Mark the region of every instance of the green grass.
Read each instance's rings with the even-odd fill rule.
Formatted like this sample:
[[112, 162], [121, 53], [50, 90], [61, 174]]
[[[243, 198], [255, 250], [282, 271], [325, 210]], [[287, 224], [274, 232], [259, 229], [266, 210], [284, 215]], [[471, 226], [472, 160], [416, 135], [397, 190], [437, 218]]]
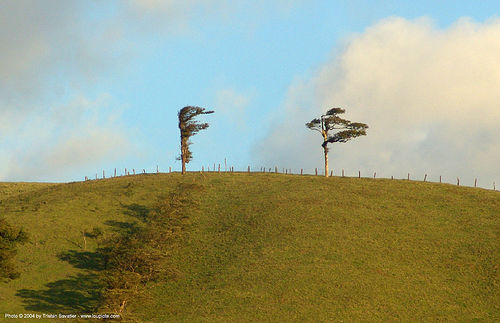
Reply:
[[57, 184], [0, 183], [0, 214], [13, 224], [22, 225], [31, 237], [30, 242], [20, 247], [17, 259], [21, 270], [21, 279], [0, 284], [0, 313], [35, 312], [41, 313], [66, 312], [80, 313], [94, 307], [99, 301], [98, 261], [93, 258], [96, 242], [88, 237], [85, 251], [82, 231], [98, 227], [107, 232], [124, 230], [150, 211], [183, 183], [199, 184], [190, 196], [197, 206], [179, 210], [187, 217], [182, 238], [169, 249], [168, 265], [176, 271], [175, 277], [148, 284], [145, 295], [128, 306], [128, 315], [142, 321], [362, 321], [428, 321], [442, 320], [465, 321], [500, 321], [500, 192], [441, 184], [378, 179], [335, 178], [271, 174], [191, 174], [184, 176], [177, 174], [143, 175], [79, 183]]

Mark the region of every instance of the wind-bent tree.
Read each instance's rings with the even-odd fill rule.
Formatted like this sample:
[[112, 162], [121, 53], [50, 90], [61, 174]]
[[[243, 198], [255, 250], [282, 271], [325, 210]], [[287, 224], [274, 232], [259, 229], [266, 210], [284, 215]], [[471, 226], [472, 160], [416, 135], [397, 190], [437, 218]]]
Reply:
[[[322, 146], [324, 150], [325, 168], [325, 176], [328, 177], [328, 144], [337, 142], [344, 143], [355, 137], [366, 135], [367, 124], [361, 123], [355, 123], [340, 117], [337, 115], [345, 113], [345, 110], [340, 108], [332, 108], [318, 119], [317, 118], [306, 124], [306, 128], [320, 132], [323, 138]], [[335, 130], [340, 130], [335, 133], [331, 134], [329, 132]]]
[[178, 112], [180, 134], [181, 146], [181, 155], [177, 159], [182, 161], [182, 174], [186, 174], [186, 163], [190, 162], [192, 158], [192, 154], [189, 148], [190, 143], [189, 138], [194, 135], [200, 131], [209, 127], [209, 123], [199, 123], [193, 120], [196, 116], [203, 114], [210, 114], [215, 112], [213, 111], [207, 111], [203, 108], [195, 106], [186, 106]]

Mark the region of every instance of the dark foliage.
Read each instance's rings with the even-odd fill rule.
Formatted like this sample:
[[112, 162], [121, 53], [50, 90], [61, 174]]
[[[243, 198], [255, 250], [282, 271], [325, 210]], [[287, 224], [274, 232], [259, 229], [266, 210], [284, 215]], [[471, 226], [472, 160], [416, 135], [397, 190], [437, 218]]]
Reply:
[[16, 253], [16, 247], [19, 243], [23, 243], [27, 241], [27, 234], [21, 229], [17, 229], [7, 223], [4, 219], [0, 219], [0, 279], [7, 280], [18, 278], [20, 274], [16, 269], [12, 261]]
[[[320, 132], [324, 138], [322, 145], [324, 147], [329, 143], [341, 142], [344, 143], [358, 136], [366, 135], [367, 124], [348, 121], [340, 117], [337, 115], [345, 113], [345, 110], [340, 108], [334, 108], [327, 111], [328, 112], [319, 119], [315, 118], [305, 125], [310, 129]], [[328, 133], [333, 130], [340, 130], [333, 134]]]

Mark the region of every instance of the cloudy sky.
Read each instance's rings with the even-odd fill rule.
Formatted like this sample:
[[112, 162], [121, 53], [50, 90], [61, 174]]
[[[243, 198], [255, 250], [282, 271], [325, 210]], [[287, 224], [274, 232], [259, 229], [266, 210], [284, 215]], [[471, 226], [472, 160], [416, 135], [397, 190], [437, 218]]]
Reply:
[[135, 0], [104, 1], [36, 0], [2, 0], [0, 7], [0, 181], [70, 181], [112, 173], [115, 166], [121, 174], [124, 169], [179, 170], [177, 112], [182, 106], [195, 105], [213, 109], [217, 112], [204, 118], [212, 126], [192, 139], [194, 159], [187, 167], [193, 171], [226, 160], [237, 169], [272, 167], [311, 170], [322, 167], [321, 137], [303, 125], [333, 107], [346, 108], [345, 118], [370, 125], [367, 136], [330, 147], [330, 161], [335, 173], [358, 174], [402, 178], [409, 174], [419, 180], [426, 174], [435, 182], [442, 174], [444, 181], [455, 182], [457, 175], [465, 185], [472, 185], [477, 176], [479, 186], [491, 188], [494, 181], [500, 185], [500, 1], [360, 1], [280, 0], [269, 1]]

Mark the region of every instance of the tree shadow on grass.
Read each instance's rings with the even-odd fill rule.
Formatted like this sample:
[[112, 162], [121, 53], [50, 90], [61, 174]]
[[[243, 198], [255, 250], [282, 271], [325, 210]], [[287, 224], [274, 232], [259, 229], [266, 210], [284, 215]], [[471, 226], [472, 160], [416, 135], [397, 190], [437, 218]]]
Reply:
[[16, 295], [24, 299], [24, 306], [26, 310], [43, 312], [48, 313], [90, 313], [95, 311], [98, 307], [100, 303], [100, 296], [102, 287], [98, 275], [89, 273], [84, 274], [77, 274], [66, 279], [60, 280], [46, 284], [46, 289], [40, 290], [21, 289], [17, 291]]
[[142, 222], [146, 222], [149, 214], [150, 214], [151, 210], [151, 209], [142, 205], [135, 203], [127, 205], [121, 205], [123, 206], [125, 210], [124, 214], [140, 219]]
[[26, 310], [30, 310], [48, 313], [88, 313], [95, 312], [100, 305], [101, 297], [101, 291], [104, 286], [99, 276], [99, 272], [105, 269], [105, 260], [100, 251], [92, 252], [84, 251], [70, 250], [58, 255], [59, 259], [67, 262], [76, 268], [83, 269], [85, 273], [79, 273], [64, 279], [46, 284], [44, 289], [37, 290], [23, 289], [17, 291], [16, 296], [23, 298], [24, 306]]
[[[43, 289], [36, 290], [30, 289], [21, 289], [17, 291], [16, 296], [21, 297], [23, 300], [25, 310], [49, 313], [91, 313], [97, 311], [101, 304], [102, 299], [101, 294], [105, 286], [102, 280], [101, 272], [106, 269], [106, 260], [104, 256], [107, 246], [99, 247], [95, 252], [87, 251], [69, 250], [58, 255], [59, 259], [67, 262], [76, 268], [83, 270], [83, 273], [78, 273], [67, 278], [47, 283]], [[136, 221], [126, 222], [111, 220], [104, 222], [109, 227], [108, 230], [125, 236], [132, 234], [141, 228]], [[124, 206], [124, 214], [140, 219], [144, 221], [149, 213], [148, 208], [135, 204], [128, 206]]]
[[140, 226], [138, 225], [136, 221], [132, 222], [127, 222], [111, 220], [107, 220], [104, 224], [110, 227], [110, 230], [114, 232], [118, 233], [122, 235], [130, 235], [135, 233], [139, 231], [140, 230]]
[[74, 250], [70, 250], [66, 252], [59, 255], [58, 258], [61, 260], [66, 261], [72, 265], [76, 268], [83, 269], [91, 271], [99, 271], [104, 270], [106, 265], [104, 256], [102, 254], [99, 249], [97, 252], [90, 252], [84, 251], [82, 252]]

